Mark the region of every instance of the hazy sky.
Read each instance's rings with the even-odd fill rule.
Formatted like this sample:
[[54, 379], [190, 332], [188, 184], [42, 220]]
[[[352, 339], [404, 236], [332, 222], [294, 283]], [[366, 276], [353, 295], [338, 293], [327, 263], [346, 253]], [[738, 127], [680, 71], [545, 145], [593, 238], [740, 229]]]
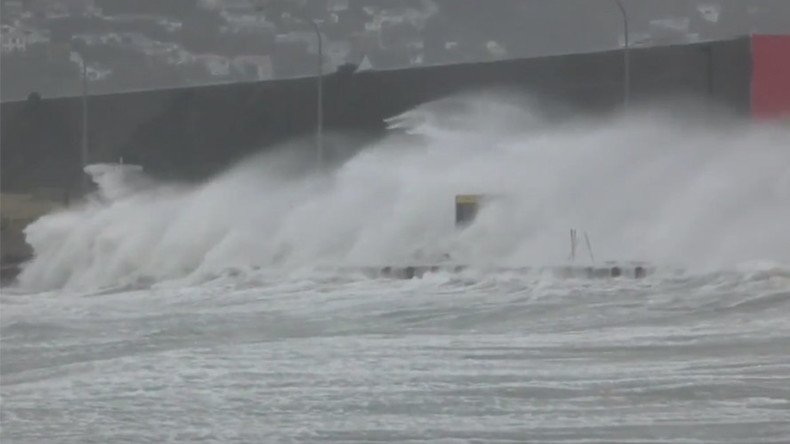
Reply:
[[[283, 5], [302, 5], [300, 11], [313, 11], [329, 41], [327, 52], [336, 51], [332, 59], [324, 62], [327, 71], [346, 61], [359, 62], [347, 43], [365, 30], [365, 23], [373, 20], [367, 15], [349, 25], [339, 25], [332, 31], [324, 4], [345, 2], [338, 0], [94, 0], [105, 16], [100, 20], [46, 20], [28, 19], [22, 26], [66, 32], [70, 40], [81, 33], [134, 32], [143, 35], [146, 42], [89, 49], [86, 54], [91, 73], [98, 76], [111, 71], [107, 78], [92, 79], [91, 89], [96, 93], [312, 75], [315, 65], [315, 49], [299, 51], [274, 42], [267, 48], [258, 35], [240, 36], [223, 30], [231, 22], [219, 17], [218, 11], [251, 2], [257, 6], [252, 15], [265, 15], [269, 21]], [[615, 0], [348, 0], [351, 5], [372, 5], [381, 8], [413, 7], [417, 10], [436, 12], [416, 28], [396, 31], [393, 42], [368, 51], [374, 69], [387, 69], [436, 64], [480, 61], [610, 49], [622, 44], [623, 20]], [[628, 12], [631, 44], [640, 44], [651, 33], [655, 44], [679, 43], [687, 39], [682, 21], [662, 20], [687, 16], [689, 30], [705, 40], [728, 38], [753, 32], [790, 34], [790, 0], [621, 0]], [[79, 94], [80, 74], [76, 64], [60, 73], [46, 72], [53, 65], [40, 63], [29, 52], [25, 57], [3, 54], [2, 100], [23, 98], [33, 89], [46, 96]], [[250, 74], [243, 70], [210, 72], [206, 56], [218, 54], [230, 60], [238, 56], [271, 55], [272, 63], [267, 74]], [[162, 30], [157, 22], [137, 24], [115, 18], [135, 13], [166, 17], [181, 24], [178, 30]], [[187, 61], [179, 65], [171, 60], [157, 59], [156, 46], [175, 45]], [[281, 34], [290, 32], [288, 25], [280, 20], [274, 33]], [[215, 19], [199, 16], [213, 4]], [[3, 23], [9, 23], [8, 8], [3, 7]], [[383, 31], [372, 39], [381, 46]], [[413, 49], [414, 38], [425, 48]], [[153, 40], [153, 47], [144, 48]]]

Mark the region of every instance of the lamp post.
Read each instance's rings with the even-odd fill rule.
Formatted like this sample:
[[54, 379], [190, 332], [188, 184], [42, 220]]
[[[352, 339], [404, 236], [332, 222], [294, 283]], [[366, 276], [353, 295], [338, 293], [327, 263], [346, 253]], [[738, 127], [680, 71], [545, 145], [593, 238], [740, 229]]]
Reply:
[[80, 54], [82, 73], [82, 93], [81, 102], [82, 112], [81, 147], [81, 165], [82, 169], [81, 178], [81, 190], [83, 195], [86, 195], [89, 185], [87, 175], [85, 168], [88, 163], [89, 142], [88, 139], [88, 102], [87, 98], [88, 92], [87, 81], [87, 69], [85, 59]]
[[306, 19], [312, 26], [316, 34], [318, 45], [317, 74], [317, 107], [316, 111], [317, 115], [316, 139], [317, 163], [318, 168], [322, 168], [324, 155], [323, 144], [323, 49], [322, 36], [319, 28], [317, 24], [314, 20]]
[[626, 110], [628, 108], [630, 99], [630, 85], [631, 81], [630, 76], [630, 56], [629, 35], [628, 14], [621, 0], [614, 0], [614, 1], [621, 13], [623, 20], [624, 51], [623, 62], [624, 77], [623, 84], [624, 91], [623, 94], [623, 105]]
[[[323, 56], [323, 44], [321, 32], [316, 22], [304, 16], [303, 20], [310, 24], [316, 34], [318, 44], [317, 75], [317, 98], [316, 117], [317, 121], [316, 132], [316, 151], [317, 167], [322, 168], [324, 154], [323, 145]], [[259, 11], [263, 11], [269, 0], [259, 0], [255, 8]]]

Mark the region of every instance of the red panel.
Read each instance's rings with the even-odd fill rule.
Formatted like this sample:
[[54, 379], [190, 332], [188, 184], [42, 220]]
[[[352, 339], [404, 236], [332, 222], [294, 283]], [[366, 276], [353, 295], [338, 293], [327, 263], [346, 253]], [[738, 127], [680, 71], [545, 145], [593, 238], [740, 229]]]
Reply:
[[752, 88], [752, 112], [755, 117], [764, 118], [774, 118], [786, 116], [790, 116], [790, 35], [755, 35], [752, 39], [753, 69]]

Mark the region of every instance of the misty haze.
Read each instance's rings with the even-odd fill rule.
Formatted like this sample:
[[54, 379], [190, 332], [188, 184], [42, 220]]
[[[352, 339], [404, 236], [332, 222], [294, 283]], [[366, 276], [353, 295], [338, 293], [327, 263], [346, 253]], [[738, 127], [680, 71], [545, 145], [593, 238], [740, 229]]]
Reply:
[[1, 112], [2, 276], [0, 303], [0, 439], [3, 443], [208, 442], [790, 443], [790, 2], [779, 0], [167, 0], [2, 0]]

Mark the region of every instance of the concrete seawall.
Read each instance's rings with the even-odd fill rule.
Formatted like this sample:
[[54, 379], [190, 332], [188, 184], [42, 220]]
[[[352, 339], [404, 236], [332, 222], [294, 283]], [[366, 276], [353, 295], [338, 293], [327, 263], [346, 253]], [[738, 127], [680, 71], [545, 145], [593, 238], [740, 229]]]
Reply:
[[[89, 161], [112, 162], [123, 156], [128, 162], [143, 165], [147, 172], [163, 176], [198, 179], [218, 171], [243, 155], [301, 136], [309, 137], [315, 126], [316, 91], [314, 78], [139, 92], [96, 96], [89, 98]], [[324, 111], [326, 132], [353, 132], [360, 142], [383, 135], [385, 119], [425, 102], [462, 91], [490, 88], [507, 88], [524, 92], [573, 113], [599, 113], [618, 109], [623, 99], [623, 55], [621, 51], [606, 52], [388, 71], [342, 72], [326, 75], [324, 87]], [[2, 103], [0, 122], [2, 126], [2, 190], [21, 192], [42, 186], [77, 189], [80, 182], [81, 100], [75, 97]], [[737, 112], [749, 113], [750, 102], [751, 57], [749, 38], [691, 45], [631, 49], [631, 103], [676, 96], [709, 99]]]
[[[89, 163], [113, 162], [122, 156], [127, 162], [142, 165], [147, 173], [166, 178], [201, 179], [219, 171], [241, 157], [297, 137], [309, 137], [314, 130], [316, 101], [315, 77], [288, 80], [91, 96], [88, 102], [89, 139]], [[326, 132], [352, 133], [357, 144], [383, 136], [386, 119], [428, 101], [460, 92], [492, 88], [505, 88], [523, 92], [555, 105], [563, 114], [603, 113], [619, 109], [623, 100], [623, 51], [606, 52], [387, 71], [354, 72], [346, 70], [325, 76], [324, 111]], [[3, 219], [3, 267], [30, 255], [20, 230], [36, 217], [4, 196], [30, 195], [42, 188], [53, 190], [48, 208], [78, 195], [83, 177], [81, 165], [81, 99], [77, 97], [52, 99], [32, 97], [25, 101], [3, 103], [0, 112], [0, 187], [4, 195], [0, 209]], [[737, 113], [750, 113], [751, 61], [751, 38], [745, 37], [727, 41], [663, 47], [631, 49], [631, 103], [678, 96], [710, 100]]]

